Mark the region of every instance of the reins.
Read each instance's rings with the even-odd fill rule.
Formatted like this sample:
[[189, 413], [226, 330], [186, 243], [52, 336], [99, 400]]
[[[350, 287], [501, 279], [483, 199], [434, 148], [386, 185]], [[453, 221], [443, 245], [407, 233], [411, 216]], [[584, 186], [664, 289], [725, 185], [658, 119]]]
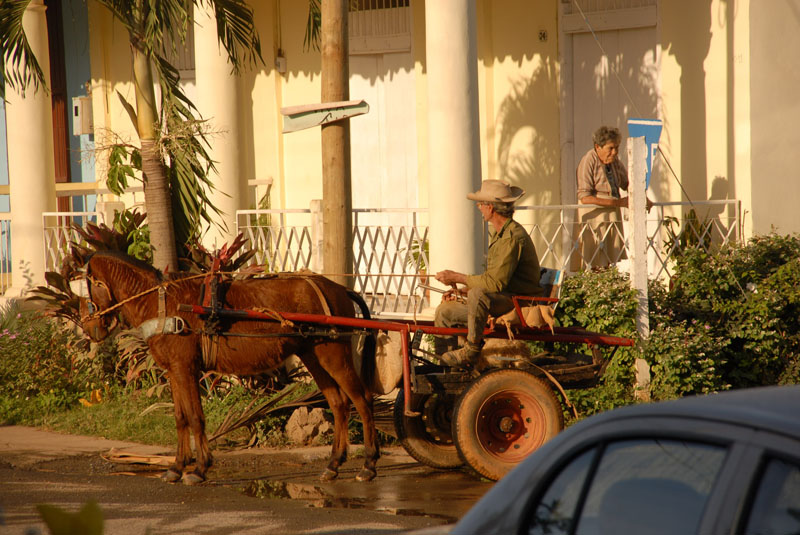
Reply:
[[[151, 287], [125, 299], [103, 310], [97, 310], [81, 318], [81, 322], [101, 317], [119, 308], [125, 304], [162, 288], [166, 289], [171, 285], [177, 285], [178, 283], [208, 276], [208, 273], [201, 273], [174, 280], [165, 281], [155, 286]], [[295, 277], [307, 279], [312, 275], [326, 276], [311, 272], [306, 273], [300, 272], [291, 272], [289, 273], [279, 273], [269, 274], [265, 277], [257, 277], [262, 279], [279, 278], [291, 278]], [[87, 272], [84, 278], [89, 282], [104, 287], [111, 297], [112, 293], [109, 287], [104, 281], [97, 279]], [[323, 307], [327, 310], [327, 315], [331, 314], [319, 288], [312, 283], [312, 286], [317, 294], [322, 300]], [[217, 271], [216, 274], [225, 275], [234, 275], [238, 272], [225, 272]], [[88, 301], [97, 307], [91, 299], [90, 293]]]
[[[91, 313], [81, 319], [83, 321], [101, 317], [131, 301], [158, 290], [162, 288], [166, 289], [169, 285], [175, 285], [180, 282], [207, 276], [205, 274], [194, 275], [176, 280], [166, 281], [154, 286], [116, 303], [113, 305], [103, 310], [99, 310]], [[111, 297], [111, 290], [106, 283], [93, 277], [87, 273], [85, 277], [87, 281], [104, 287]], [[90, 293], [89, 298], [89, 302], [93, 303]]]

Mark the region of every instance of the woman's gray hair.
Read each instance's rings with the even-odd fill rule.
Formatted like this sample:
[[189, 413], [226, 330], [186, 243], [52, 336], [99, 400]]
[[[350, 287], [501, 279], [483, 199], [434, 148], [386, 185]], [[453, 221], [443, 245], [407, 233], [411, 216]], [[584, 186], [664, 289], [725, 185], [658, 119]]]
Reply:
[[610, 141], [617, 143], [621, 142], [621, 135], [619, 129], [612, 127], [602, 126], [596, 130], [593, 135], [593, 143], [598, 146], [603, 147]]
[[494, 212], [504, 217], [508, 217], [509, 218], [513, 216], [515, 209], [513, 202], [491, 202]]

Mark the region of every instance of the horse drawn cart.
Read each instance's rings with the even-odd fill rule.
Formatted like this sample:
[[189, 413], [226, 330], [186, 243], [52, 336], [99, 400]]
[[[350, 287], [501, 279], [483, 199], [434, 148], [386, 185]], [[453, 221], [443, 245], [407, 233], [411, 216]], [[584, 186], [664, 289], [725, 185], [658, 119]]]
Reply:
[[[425, 335], [466, 336], [466, 329], [435, 327], [431, 321], [401, 320], [383, 320], [288, 312], [223, 309], [197, 305], [180, 305], [180, 310], [200, 315], [216, 314], [241, 319], [292, 322], [300, 333], [309, 336], [344, 336], [365, 332], [387, 331], [399, 333], [402, 362], [402, 382], [395, 400], [393, 418], [396, 435], [409, 454], [422, 463], [437, 468], [456, 468], [465, 464], [479, 475], [494, 480], [499, 479], [525, 457], [564, 428], [562, 402], [572, 410], [566, 389], [593, 386], [601, 376], [618, 346], [633, 346], [634, 340], [592, 332], [576, 327], [539, 328], [527, 325], [523, 308], [532, 301], [553, 302], [557, 299], [516, 297], [514, 301], [518, 324], [513, 335], [515, 343], [506, 346], [497, 354], [489, 356], [473, 369], [455, 369], [438, 364], [434, 355], [420, 348]], [[550, 351], [532, 355], [524, 342], [544, 342], [547, 348], [556, 343], [587, 347], [590, 354], [578, 351], [560, 355]], [[510, 339], [509, 327], [493, 323], [484, 333], [487, 340], [501, 341]]]

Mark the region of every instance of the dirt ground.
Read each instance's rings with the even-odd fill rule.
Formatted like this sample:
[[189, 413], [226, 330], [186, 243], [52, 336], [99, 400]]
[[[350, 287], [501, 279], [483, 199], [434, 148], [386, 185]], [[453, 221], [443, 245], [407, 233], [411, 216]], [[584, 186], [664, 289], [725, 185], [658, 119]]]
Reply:
[[175, 454], [164, 448], [79, 436], [63, 435], [26, 427], [0, 427], [0, 534], [29, 535], [48, 533], [35, 508], [37, 504], [52, 504], [74, 513], [89, 501], [97, 501], [104, 514], [105, 535], [228, 534], [395, 534], [407, 530], [455, 522], [492, 486], [460, 471], [438, 471], [419, 464], [399, 447], [384, 448], [378, 467], [378, 477], [370, 483], [361, 483], [354, 480], [362, 463], [358, 457], [347, 462], [336, 481], [324, 484], [317, 479], [326, 464], [330, 447], [215, 451], [215, 464], [206, 483], [196, 487], [165, 483], [157, 478], [164, 468], [150, 464], [119, 462], [121, 454], [158, 460], [160, 454]]

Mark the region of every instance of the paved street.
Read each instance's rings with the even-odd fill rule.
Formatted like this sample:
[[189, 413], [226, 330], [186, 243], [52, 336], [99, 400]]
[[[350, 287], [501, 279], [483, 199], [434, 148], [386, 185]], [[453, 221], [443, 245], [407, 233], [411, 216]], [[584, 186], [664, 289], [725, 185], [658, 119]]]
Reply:
[[329, 447], [321, 447], [274, 450], [215, 451], [216, 466], [210, 471], [209, 483], [196, 487], [164, 483], [157, 478], [162, 467], [109, 461], [109, 451], [156, 460], [159, 454], [169, 454], [168, 449], [86, 437], [62, 435], [24, 427], [0, 427], [0, 532], [12, 535], [48, 534], [34, 507], [45, 502], [75, 512], [88, 501], [98, 501], [105, 516], [105, 534], [124, 535], [197, 533], [204, 534], [388, 534], [451, 522], [461, 516], [491, 485], [458, 471], [438, 471], [422, 466], [397, 447], [386, 448], [378, 466], [378, 478], [367, 484], [353, 480], [361, 464], [360, 458], [348, 461], [336, 482], [323, 484], [316, 479], [326, 463]]

